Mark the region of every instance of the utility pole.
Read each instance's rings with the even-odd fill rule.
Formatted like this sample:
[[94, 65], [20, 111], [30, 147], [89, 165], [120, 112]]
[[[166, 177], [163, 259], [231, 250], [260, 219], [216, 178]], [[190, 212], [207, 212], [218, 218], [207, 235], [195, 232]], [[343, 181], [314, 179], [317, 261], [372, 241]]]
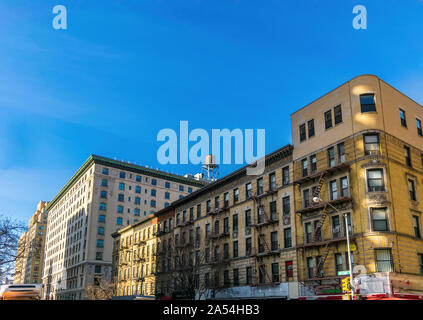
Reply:
[[348, 224], [347, 213], [344, 213], [345, 225], [346, 235], [347, 241], [348, 259], [350, 276], [350, 280], [351, 294], [352, 300], [354, 300], [353, 273], [351, 261], [350, 242], [349, 235]]

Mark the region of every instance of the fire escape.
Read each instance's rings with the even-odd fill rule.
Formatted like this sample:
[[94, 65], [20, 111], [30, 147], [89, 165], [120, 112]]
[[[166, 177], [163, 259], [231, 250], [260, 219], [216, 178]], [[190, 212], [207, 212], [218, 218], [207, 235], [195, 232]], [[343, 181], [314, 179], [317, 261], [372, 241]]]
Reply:
[[272, 196], [277, 194], [276, 186], [269, 188], [266, 193], [261, 190], [256, 194], [254, 194], [250, 197], [254, 200], [255, 208], [257, 209], [257, 213], [254, 217], [254, 221], [253, 226], [257, 235], [257, 247], [252, 248], [251, 256], [254, 256], [254, 272], [252, 284], [254, 286], [267, 285], [277, 283], [279, 283], [279, 279], [273, 279], [273, 277], [266, 269], [264, 258], [273, 256], [275, 257], [279, 256], [279, 247], [271, 244], [266, 240], [266, 234], [271, 234], [263, 228], [270, 225], [274, 228], [278, 226], [279, 221], [276, 209], [273, 213], [269, 215], [262, 201], [266, 196]]
[[[343, 196], [334, 200], [329, 200], [326, 202], [321, 202], [315, 205], [308, 206], [296, 211], [296, 213], [302, 215], [321, 210], [321, 214], [318, 220], [315, 220], [314, 228], [310, 239], [306, 233], [302, 244], [296, 246], [302, 254], [303, 260], [305, 262], [305, 249], [310, 248], [316, 248], [319, 250], [320, 258], [317, 262], [314, 270], [313, 275], [309, 275], [300, 280], [304, 284], [314, 281], [318, 281], [322, 285], [321, 280], [332, 279], [339, 280], [337, 276], [331, 277], [325, 277], [323, 273], [325, 264], [329, 255], [334, 249], [332, 244], [345, 240], [344, 232], [339, 232], [339, 236], [333, 236], [329, 239], [324, 239], [325, 230], [329, 226], [326, 222], [330, 213], [334, 211], [333, 206], [352, 202], [351, 196], [349, 194], [347, 197]], [[300, 185], [303, 183], [313, 181], [319, 181], [313, 191], [312, 198], [316, 197], [320, 199], [321, 190], [325, 184], [327, 184], [331, 174], [337, 172], [349, 169], [349, 165], [344, 162], [342, 162], [335, 165], [313, 175], [307, 176], [297, 180], [293, 183]], [[308, 265], [303, 268], [303, 274], [307, 274]], [[348, 230], [348, 226], [344, 226], [346, 231]]]

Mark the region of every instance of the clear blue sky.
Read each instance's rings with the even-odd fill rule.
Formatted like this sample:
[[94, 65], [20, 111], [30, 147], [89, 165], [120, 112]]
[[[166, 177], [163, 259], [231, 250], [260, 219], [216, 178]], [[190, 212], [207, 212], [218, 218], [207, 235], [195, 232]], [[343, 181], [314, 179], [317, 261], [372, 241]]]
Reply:
[[[266, 153], [290, 143], [290, 117], [291, 113], [356, 75], [369, 73], [377, 75], [423, 105], [423, 3], [419, 0], [324, 1], [228, 0], [90, 0], [1, 0], [0, 5], [0, 213], [26, 219], [32, 214], [39, 199], [50, 200], [88, 157], [92, 153], [137, 162], [181, 174], [200, 170], [192, 166], [161, 166], [156, 159], [158, 130], [165, 128], [179, 129], [179, 120], [188, 120], [191, 128], [266, 129]], [[352, 29], [352, 7], [358, 4], [366, 5], [368, 12], [368, 29], [359, 31]], [[51, 23], [53, 18], [52, 7], [58, 4], [66, 5], [68, 13], [68, 30], [53, 30]], [[222, 166], [221, 175], [229, 173], [235, 166]]]

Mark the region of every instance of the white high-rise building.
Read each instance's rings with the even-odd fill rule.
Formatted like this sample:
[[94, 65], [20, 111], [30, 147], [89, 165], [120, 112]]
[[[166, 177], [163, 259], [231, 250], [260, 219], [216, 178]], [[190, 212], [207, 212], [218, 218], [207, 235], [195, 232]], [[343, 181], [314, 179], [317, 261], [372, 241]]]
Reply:
[[43, 299], [84, 299], [84, 288], [101, 279], [111, 281], [112, 255], [112, 249], [113, 243], [111, 234], [124, 227], [137, 222], [152, 213], [165, 207], [174, 201], [190, 193], [206, 184], [205, 182], [102, 157], [92, 155], [82, 166], [48, 205], [48, 220], [42, 281], [44, 285]]

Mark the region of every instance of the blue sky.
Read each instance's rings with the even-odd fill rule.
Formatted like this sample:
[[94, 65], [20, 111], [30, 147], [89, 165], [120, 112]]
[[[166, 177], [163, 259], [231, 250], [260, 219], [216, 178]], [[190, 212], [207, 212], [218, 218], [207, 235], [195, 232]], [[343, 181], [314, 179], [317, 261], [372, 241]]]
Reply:
[[[368, 73], [377, 75], [423, 105], [423, 2], [418, 0], [325, 1], [313, 0], [296, 1], [256, 0], [117, 0], [113, 1], [65, 0], [1, 0], [0, 5], [0, 213], [26, 220], [33, 212], [39, 199], [50, 200], [88, 157], [92, 153], [143, 164], [180, 174], [198, 172], [200, 167], [176, 165], [163, 166], [157, 162], [156, 153], [161, 143], [156, 140], [157, 133], [164, 128], [179, 130], [179, 120], [188, 120], [191, 129], [202, 128], [211, 132], [212, 128], [266, 129], [266, 153], [291, 142], [289, 114], [356, 75]], [[352, 8], [358, 4], [366, 5], [368, 13], [368, 29], [359, 31], [352, 28]], [[66, 5], [68, 18], [68, 30], [52, 29], [52, 9], [56, 4]], [[221, 166], [221, 176], [233, 170], [236, 166]]]

